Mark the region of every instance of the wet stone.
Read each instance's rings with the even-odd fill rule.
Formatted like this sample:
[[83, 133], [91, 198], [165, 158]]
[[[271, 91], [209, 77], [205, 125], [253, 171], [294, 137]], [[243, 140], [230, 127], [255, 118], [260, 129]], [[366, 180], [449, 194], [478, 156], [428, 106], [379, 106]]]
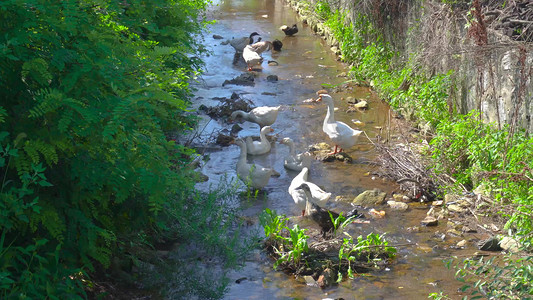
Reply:
[[219, 35], [215, 34], [213, 34], [213, 39], [223, 39], [223, 37]]
[[358, 205], [369, 207], [383, 204], [385, 200], [386, 194], [385, 192], [381, 192], [378, 188], [373, 190], [369, 190], [365, 191], [357, 196], [353, 201], [353, 204]]
[[278, 76], [276, 75], [268, 75], [267, 77], [267, 81], [270, 82], [277, 82], [278, 80]]
[[503, 237], [499, 244], [502, 249], [505, 250], [509, 251], [514, 253], [519, 251], [519, 242], [514, 239], [510, 237], [506, 236], [504, 237]]
[[230, 80], [225, 80], [222, 86], [228, 85], [229, 84], [247, 86], [254, 86], [255, 84], [254, 79], [254, 75], [250, 73], [244, 73]]
[[426, 216], [421, 222], [421, 225], [426, 226], [437, 226], [438, 224], [438, 220], [434, 217], [430, 216]]
[[485, 251], [501, 251], [502, 249], [499, 244], [499, 241], [497, 237], [492, 237], [485, 240], [479, 242], [478, 245], [479, 249]]
[[387, 203], [391, 208], [391, 209], [399, 211], [406, 211], [409, 207], [409, 205], [403, 202], [389, 201], [387, 201]]
[[319, 277], [317, 281], [318, 286], [322, 288], [325, 288], [331, 286], [335, 281], [335, 275], [333, 271], [327, 267]]

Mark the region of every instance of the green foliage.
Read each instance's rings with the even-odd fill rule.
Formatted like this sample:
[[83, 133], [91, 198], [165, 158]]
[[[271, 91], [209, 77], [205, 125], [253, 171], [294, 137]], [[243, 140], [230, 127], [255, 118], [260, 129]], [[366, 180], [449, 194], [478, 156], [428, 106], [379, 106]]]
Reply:
[[328, 211], [330, 218], [334, 227], [334, 235], [336, 236], [339, 229], [344, 229], [347, 225], [351, 223], [351, 221], [356, 217], [354, 216], [347, 218], [342, 215], [343, 213], [342, 211], [337, 218], [334, 218], [332, 214]]
[[[175, 221], [169, 217], [168, 206], [184, 205], [194, 194], [194, 174], [188, 167], [194, 151], [166, 139], [170, 131], [184, 132], [194, 126], [195, 121], [187, 112], [191, 93], [188, 84], [199, 70], [200, 62], [197, 58], [202, 48], [195, 42], [195, 34], [202, 30], [201, 14], [208, 2], [203, 0], [187, 1], [156, 0], [148, 3], [144, 1], [63, 1], [51, 3], [43, 0], [17, 1], [0, 1], [2, 32], [0, 39], [0, 130], [0, 169], [2, 188], [0, 193], [2, 245], [6, 251], [0, 252], [2, 279], [0, 294], [36, 298], [72, 298], [74, 294], [82, 294], [79, 278], [86, 275], [85, 271], [108, 267], [113, 257], [125, 254], [116, 246], [146, 230], [154, 240], [168, 230]], [[49, 280], [41, 280], [47, 272], [51, 274]]]
[[308, 252], [308, 247], [307, 240], [308, 236], [304, 233], [308, 230], [306, 229], [300, 229], [296, 223], [291, 230], [291, 228], [286, 228], [289, 233], [289, 238], [282, 238], [286, 241], [285, 245], [289, 246], [289, 250], [282, 254], [280, 258], [275, 262], [274, 267], [275, 269], [281, 262], [287, 262], [297, 266], [299, 265], [302, 254]]
[[331, 15], [331, 11], [330, 7], [328, 3], [324, 1], [318, 1], [315, 5], [314, 11], [319, 18], [319, 19], [323, 20], [327, 20], [330, 16]]
[[451, 300], [451, 298], [446, 295], [443, 294], [443, 292], [439, 292], [439, 293], [434, 292], [429, 294], [428, 297], [429, 298], [437, 300]]
[[531, 159], [533, 155], [533, 138], [527, 136], [525, 132], [519, 130], [511, 137], [507, 125], [501, 131], [493, 124], [485, 124], [480, 120], [478, 112], [472, 111], [469, 115], [457, 116], [455, 120], [447, 122], [441, 122], [437, 128], [437, 134], [431, 142], [435, 171], [444, 173], [452, 174], [457, 183], [470, 188], [482, 184], [487, 188], [491, 189], [492, 195], [503, 203], [510, 202], [516, 204], [516, 210], [511, 214], [503, 213], [508, 219], [507, 228], [511, 228], [526, 240], [530, 240], [533, 224], [529, 207], [533, 202], [533, 186], [531, 182], [533, 163]]
[[265, 210], [260, 214], [259, 219], [261, 225], [264, 229], [265, 237], [268, 239], [273, 238], [271, 239], [276, 239], [281, 237], [281, 233], [283, 229], [287, 227], [288, 218], [284, 215], [279, 215], [274, 211], [270, 210], [269, 208], [265, 208]]
[[[431, 140], [432, 155], [435, 170], [439, 173], [451, 174], [455, 181], [455, 186], [441, 187], [445, 189], [472, 189], [482, 184], [503, 205], [512, 205], [512, 210], [507, 209], [497, 212], [507, 219], [506, 228], [517, 234], [523, 246], [531, 247], [533, 243], [533, 221], [531, 210], [533, 203], [533, 159], [533, 139], [522, 130], [505, 126], [498, 130], [494, 124], [486, 124], [481, 121], [478, 112], [473, 111], [466, 115], [458, 115], [450, 96], [454, 90], [454, 74], [450, 71], [445, 74], [430, 74], [421, 68], [414, 57], [406, 61], [391, 49], [390, 45], [386, 44], [380, 32], [374, 29], [371, 14], [358, 13], [349, 21], [344, 14], [338, 11], [333, 12], [318, 5], [314, 12], [319, 15], [339, 43], [343, 60], [352, 65], [350, 74], [356, 81], [370, 83], [383, 97], [388, 99], [391, 106], [409, 119], [420, 124], [424, 131], [435, 131], [435, 137]], [[470, 1], [450, 0], [443, 0], [440, 2], [465, 9], [470, 6]], [[437, 294], [433, 297], [444, 298], [447, 296]], [[486, 285], [491, 289], [495, 286]], [[348, 259], [349, 255], [343, 258]]]
[[487, 260], [483, 257], [479, 258], [469, 258], [452, 265], [458, 258], [453, 258], [447, 261], [447, 267], [450, 268], [453, 266], [456, 271], [456, 276], [458, 280], [464, 283], [461, 289], [464, 292], [471, 290], [472, 299], [484, 298], [491, 299], [526, 299], [533, 294], [533, 256], [520, 257], [516, 257], [512, 254], [507, 254], [501, 257], [494, 256]]
[[288, 220], [285, 215], [278, 216], [276, 212], [266, 208], [261, 214], [259, 220], [264, 229], [268, 244], [272, 245], [274, 251], [279, 257], [274, 264], [274, 268], [277, 268], [281, 263], [291, 264], [295, 266], [299, 265], [302, 255], [308, 251], [306, 229], [300, 229], [298, 225], [294, 225], [292, 229], [287, 226]]
[[374, 233], [369, 233], [366, 237], [360, 236], [357, 237], [357, 243], [354, 243], [353, 237], [345, 232], [343, 233], [348, 237], [343, 239], [343, 244], [340, 249], [338, 254], [339, 260], [339, 269], [337, 282], [341, 282], [343, 278], [340, 265], [344, 262], [348, 262], [348, 268], [347, 273], [349, 278], [353, 279], [354, 277], [353, 271], [350, 264], [357, 259], [364, 257], [367, 261], [376, 263], [376, 262], [381, 260], [382, 253], [389, 258], [393, 258], [397, 250], [393, 246], [388, 246], [388, 241], [384, 240], [384, 236]]

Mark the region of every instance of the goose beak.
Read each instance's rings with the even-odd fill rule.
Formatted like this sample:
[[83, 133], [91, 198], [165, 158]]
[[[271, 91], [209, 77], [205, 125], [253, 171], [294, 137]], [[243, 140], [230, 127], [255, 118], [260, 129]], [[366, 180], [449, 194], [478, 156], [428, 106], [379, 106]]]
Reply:
[[322, 94], [319, 94], [319, 96], [317, 100], [315, 101], [320, 102], [322, 101]]

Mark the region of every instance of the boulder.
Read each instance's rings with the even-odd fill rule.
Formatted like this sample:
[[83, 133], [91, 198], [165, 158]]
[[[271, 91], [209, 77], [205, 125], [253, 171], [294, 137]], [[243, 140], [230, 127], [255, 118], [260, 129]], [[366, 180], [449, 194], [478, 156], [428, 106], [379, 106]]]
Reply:
[[385, 200], [386, 194], [386, 193], [379, 190], [380, 189], [375, 189], [373, 190], [367, 190], [360, 194], [353, 200], [353, 204], [358, 205], [360, 205], [364, 207], [369, 207], [383, 204]]
[[499, 246], [504, 250], [515, 253], [519, 251], [519, 245], [518, 241], [517, 241], [511, 237], [507, 236], [506, 236], [502, 238], [503, 239], [499, 242]]
[[485, 251], [501, 251], [502, 249], [499, 243], [499, 239], [495, 236], [479, 242], [478, 245], [479, 249]]

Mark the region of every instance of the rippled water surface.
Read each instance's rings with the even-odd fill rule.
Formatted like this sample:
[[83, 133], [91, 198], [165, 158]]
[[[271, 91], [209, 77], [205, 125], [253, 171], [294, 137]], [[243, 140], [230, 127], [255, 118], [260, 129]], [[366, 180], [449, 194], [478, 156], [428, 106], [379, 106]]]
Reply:
[[[316, 96], [315, 92], [325, 85], [332, 86], [339, 85], [348, 79], [337, 75], [348, 71], [347, 66], [339, 62], [324, 41], [301, 22], [295, 12], [282, 1], [271, 0], [219, 1], [209, 10], [208, 17], [215, 20], [203, 38], [211, 54], [205, 57], [207, 71], [196, 86], [195, 105], [215, 106], [220, 102], [213, 97], [229, 97], [234, 92], [253, 102], [255, 106], [284, 106], [273, 127], [275, 136], [292, 138], [297, 148], [301, 149], [318, 142], [328, 142], [322, 130], [322, 122], [326, 112], [325, 104], [307, 105], [301, 101]], [[371, 232], [384, 233], [391, 244], [413, 244], [398, 248], [399, 252], [391, 267], [387, 270], [368, 274], [324, 290], [309, 286], [292, 276], [272, 269], [272, 262], [260, 251], [253, 252], [242, 268], [231, 273], [231, 279], [247, 278], [238, 284], [232, 283], [225, 299], [314, 299], [331, 298], [358, 299], [427, 299], [428, 293], [442, 290], [453, 298], [461, 298], [456, 292], [460, 285], [453, 277], [453, 271], [445, 268], [442, 261], [450, 255], [452, 250], [440, 251], [434, 236], [435, 231], [446, 232], [446, 225], [444, 221], [436, 228], [423, 228], [417, 233], [408, 232], [407, 227], [418, 226], [429, 208], [425, 205], [413, 206], [406, 212], [394, 212], [387, 210], [386, 218], [373, 221], [369, 224], [353, 224], [352, 230], [366, 235]], [[373, 168], [369, 163], [376, 157], [372, 144], [366, 137], [361, 137], [357, 145], [349, 153], [355, 160], [350, 164], [338, 162], [323, 163], [318, 161], [312, 163], [309, 179], [333, 194], [332, 199], [341, 195], [355, 196], [365, 190], [377, 188], [389, 193], [398, 187], [394, 184], [364, 175]], [[362, 128], [373, 141], [380, 132], [387, 132], [388, 106], [367, 88], [357, 88], [330, 93], [335, 98], [336, 119], [350, 124], [353, 119], [365, 122]], [[243, 204], [245, 214], [257, 223], [257, 216], [266, 206], [288, 216], [296, 216], [300, 213], [286, 190], [296, 173], [283, 168], [283, 158], [289, 152], [286, 146], [274, 143], [270, 154], [249, 158], [250, 161], [275, 168], [282, 175], [278, 178], [272, 178], [266, 188], [267, 196], [261, 195], [255, 200]], [[227, 39], [249, 35], [253, 31], [258, 32], [264, 40], [280, 39], [283, 43], [283, 50], [278, 53], [264, 52], [265, 61], [274, 60], [280, 64], [272, 67], [263, 62], [261, 71], [255, 71], [255, 86], [221, 85], [225, 81], [248, 71], [243, 62], [233, 64], [234, 49], [229, 45], [220, 45]], [[199, 185], [203, 190], [215, 185], [226, 176], [231, 179], [236, 177], [235, 167], [239, 154], [239, 148], [235, 145], [207, 150], [210, 159], [201, 170], [209, 177], [209, 181]], [[342, 99], [350, 96], [369, 101], [370, 110], [346, 113], [347, 104]], [[223, 121], [209, 120], [207, 116], [201, 127], [204, 135], [232, 127]], [[300, 30], [294, 37], [285, 37], [279, 27], [284, 24], [298, 24]], [[258, 125], [242, 122], [243, 129], [238, 136], [258, 135]], [[328, 208], [339, 210], [343, 206], [332, 200]], [[266, 79], [268, 75], [278, 75], [279, 81], [270, 83]], [[222, 40], [213, 38], [214, 34], [222, 36]]]

